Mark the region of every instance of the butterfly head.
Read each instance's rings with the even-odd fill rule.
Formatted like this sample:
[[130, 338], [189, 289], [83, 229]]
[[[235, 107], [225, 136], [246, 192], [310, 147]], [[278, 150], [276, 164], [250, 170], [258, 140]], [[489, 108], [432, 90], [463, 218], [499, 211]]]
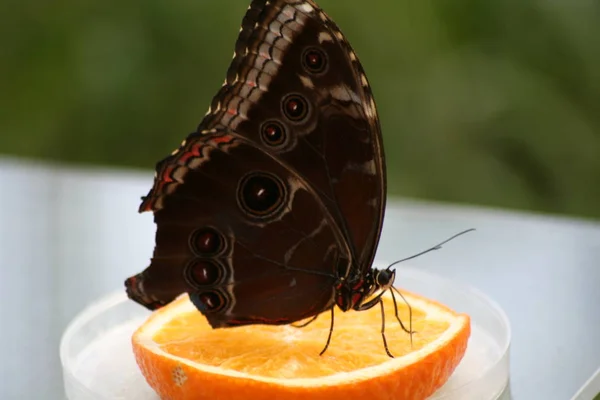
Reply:
[[395, 271], [388, 268], [381, 270], [375, 269], [371, 270], [374, 277], [374, 282], [377, 290], [385, 291], [391, 288], [395, 280]]

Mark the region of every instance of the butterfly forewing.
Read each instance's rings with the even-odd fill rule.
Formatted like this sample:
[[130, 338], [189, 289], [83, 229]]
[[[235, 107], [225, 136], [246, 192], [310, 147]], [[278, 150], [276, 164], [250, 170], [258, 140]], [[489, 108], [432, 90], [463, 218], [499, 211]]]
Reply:
[[[253, 1], [245, 16], [225, 83], [213, 100], [209, 111], [195, 133], [191, 134], [172, 155], [158, 163], [154, 186], [140, 207], [141, 211], [154, 211], [157, 225], [156, 248], [150, 267], [127, 283], [130, 296], [151, 309], [165, 304], [184, 291], [190, 292], [193, 301], [215, 327], [252, 323], [287, 323], [317, 314], [333, 306], [336, 281], [341, 276], [359, 276], [370, 269], [381, 229], [385, 199], [385, 171], [381, 137], [375, 105], [364, 73], [355, 53], [334, 23], [311, 1]], [[213, 250], [214, 243], [220, 243], [219, 252], [205, 253], [201, 249]]]

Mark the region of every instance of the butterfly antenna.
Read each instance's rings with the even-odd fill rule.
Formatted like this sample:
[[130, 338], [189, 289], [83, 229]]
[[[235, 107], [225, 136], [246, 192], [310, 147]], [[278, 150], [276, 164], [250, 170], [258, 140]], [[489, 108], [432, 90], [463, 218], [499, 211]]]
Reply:
[[[395, 317], [404, 331], [410, 335], [411, 349], [413, 346], [413, 334], [416, 333], [412, 328], [412, 308], [404, 296], [398, 289], [391, 285], [390, 292], [393, 300]], [[475, 230], [474, 228], [471, 228], [456, 234], [433, 247], [410, 257], [399, 260], [392, 263], [385, 269], [388, 270], [395, 265], [400, 263], [420, 256], [435, 250], [441, 249], [443, 245], [456, 238], [462, 235]], [[407, 306], [409, 313], [409, 327], [407, 329], [399, 316], [397, 304], [394, 292], [398, 294]], [[387, 352], [390, 357], [394, 357], [389, 352], [384, 335], [384, 344]], [[382, 329], [382, 335], [383, 333], [383, 328]]]
[[385, 270], [390, 270], [391, 267], [400, 263], [413, 259], [430, 252], [441, 249], [443, 245], [460, 236], [472, 231], [475, 231], [475, 228], [471, 228], [456, 234], [440, 243], [430, 248], [415, 255], [396, 261], [390, 264]]

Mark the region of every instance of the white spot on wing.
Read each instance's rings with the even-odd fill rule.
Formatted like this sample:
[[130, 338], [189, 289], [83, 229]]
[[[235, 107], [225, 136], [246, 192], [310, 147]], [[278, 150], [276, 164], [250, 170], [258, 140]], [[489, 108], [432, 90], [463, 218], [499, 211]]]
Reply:
[[370, 100], [369, 105], [368, 107], [365, 107], [365, 111], [368, 118], [374, 119], [376, 115], [376, 107], [373, 99], [371, 96]]
[[356, 171], [361, 172], [367, 175], [374, 175], [377, 173], [377, 169], [376, 164], [374, 160], [372, 160], [362, 163], [349, 163], [344, 167], [344, 171]]
[[368, 87], [368, 82], [366, 76], [363, 74], [361, 74], [361, 83], [363, 87]]
[[[295, 15], [296, 11], [295, 8], [289, 5], [286, 5], [281, 11], [280, 15], [278, 18], [279, 20], [280, 16], [288, 17], [286, 18], [288, 19], [293, 19]], [[285, 22], [285, 19], [280, 19], [281, 22]]]
[[358, 104], [362, 103], [361, 102], [360, 97], [345, 85], [341, 85], [334, 87], [331, 91], [331, 95], [336, 99], [342, 101], [352, 101]]
[[297, 8], [302, 11], [306, 13], [311, 13], [315, 10], [314, 9], [310, 4], [306, 3], [303, 3], [299, 5], [298, 4]]
[[306, 76], [300, 75], [299, 77], [302, 83], [306, 88], [310, 89], [314, 89], [315, 87], [314, 83], [313, 82], [310, 78]]
[[325, 42], [331, 42], [333, 41], [333, 37], [327, 32], [321, 32], [318, 39], [321, 44]]

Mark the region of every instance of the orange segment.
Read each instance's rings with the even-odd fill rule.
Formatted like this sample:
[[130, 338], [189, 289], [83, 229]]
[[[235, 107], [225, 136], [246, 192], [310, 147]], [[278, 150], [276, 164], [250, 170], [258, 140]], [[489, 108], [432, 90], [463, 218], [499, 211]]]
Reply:
[[[318, 356], [326, 341], [330, 325], [328, 311], [307, 327], [257, 325], [213, 330], [185, 295], [153, 314], [133, 335], [133, 346], [138, 365], [149, 383], [162, 399], [177, 400], [226, 399], [360, 399], [425, 399], [446, 382], [464, 355], [470, 333], [470, 321], [467, 315], [457, 313], [438, 303], [410, 293], [402, 292], [412, 308], [413, 345], [395, 318], [391, 296], [384, 296], [387, 340], [393, 359], [386, 356], [381, 337], [381, 313], [379, 307], [360, 312], [336, 310], [334, 330], [330, 346], [323, 356]], [[405, 324], [409, 321], [408, 308], [404, 302], [398, 301], [400, 316]]]

